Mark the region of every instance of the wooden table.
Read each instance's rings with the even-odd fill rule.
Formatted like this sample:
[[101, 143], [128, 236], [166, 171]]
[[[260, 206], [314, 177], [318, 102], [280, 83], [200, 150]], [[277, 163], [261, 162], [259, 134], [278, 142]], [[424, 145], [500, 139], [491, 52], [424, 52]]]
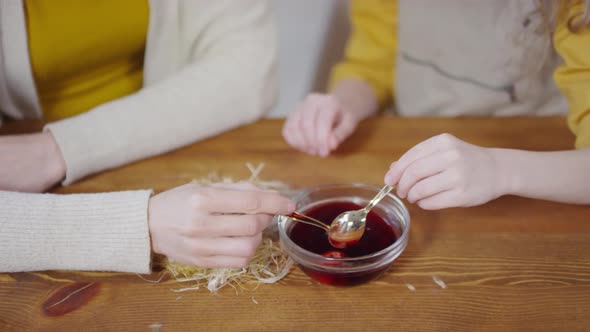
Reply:
[[[317, 331], [381, 331], [385, 330], [408, 331], [590, 331], [590, 207], [566, 205], [513, 197], [504, 197], [484, 206], [431, 212], [409, 205], [412, 221], [410, 242], [405, 252], [382, 279], [353, 288], [338, 288], [317, 284], [296, 268], [281, 282], [238, 293], [228, 287], [215, 294], [202, 290], [179, 294], [172, 292], [174, 282], [149, 283], [132, 274], [59, 272], [0, 274], [0, 331], [46, 330], [73, 331], [150, 331], [150, 327], [161, 327], [161, 331]], [[266, 162], [261, 178], [279, 180], [302, 187], [339, 182], [361, 182], [379, 185], [389, 163], [415, 144], [433, 135], [446, 131], [480, 145], [542, 150], [570, 149], [574, 139], [561, 117], [549, 118], [475, 119], [414, 119], [380, 118], [363, 123], [357, 133], [332, 157], [325, 159], [303, 155], [289, 148], [280, 137], [281, 121], [267, 120], [225, 134], [168, 154], [93, 176], [67, 188], [58, 188], [59, 193], [95, 192], [152, 187], [160, 191], [206, 175], [212, 170], [235, 177], [248, 177], [245, 162]], [[90, 301], [71, 313], [49, 317], [43, 307], [48, 298], [73, 282], [93, 282]], [[4, 127], [2, 133], [29, 131], [39, 127], [38, 123], [12, 123]], [[445, 290], [432, 281], [434, 275], [448, 285]], [[407, 284], [414, 285], [415, 291], [408, 290]]]

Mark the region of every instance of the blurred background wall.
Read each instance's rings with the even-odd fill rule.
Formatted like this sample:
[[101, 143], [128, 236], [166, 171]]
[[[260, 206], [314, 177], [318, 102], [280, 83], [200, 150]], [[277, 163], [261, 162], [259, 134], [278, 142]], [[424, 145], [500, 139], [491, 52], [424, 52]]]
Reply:
[[278, 103], [274, 110], [269, 113], [268, 117], [283, 117], [294, 109], [299, 102], [311, 91], [325, 91], [326, 84], [331, 66], [341, 58], [349, 30], [348, 21], [348, 1], [344, 0], [273, 0], [279, 35], [279, 44], [280, 95]]

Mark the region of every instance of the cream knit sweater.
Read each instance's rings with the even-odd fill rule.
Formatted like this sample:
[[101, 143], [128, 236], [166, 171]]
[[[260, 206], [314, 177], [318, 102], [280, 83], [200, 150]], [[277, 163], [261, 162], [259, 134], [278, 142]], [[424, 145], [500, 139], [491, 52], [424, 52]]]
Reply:
[[[276, 96], [276, 40], [268, 3], [264, 0], [150, 0], [150, 18], [144, 64], [144, 88], [132, 95], [101, 105], [82, 115], [47, 125], [45, 129], [52, 132], [63, 154], [67, 168], [64, 184], [68, 184], [87, 175], [171, 150], [257, 119], [270, 108]], [[0, 272], [58, 269], [122, 271], [144, 273], [150, 272], [150, 240], [147, 222], [147, 207], [151, 190], [81, 195], [61, 195], [0, 192]], [[0, 109], [3, 115], [18, 119], [42, 117], [29, 60], [26, 26], [22, 0], [0, 1]]]

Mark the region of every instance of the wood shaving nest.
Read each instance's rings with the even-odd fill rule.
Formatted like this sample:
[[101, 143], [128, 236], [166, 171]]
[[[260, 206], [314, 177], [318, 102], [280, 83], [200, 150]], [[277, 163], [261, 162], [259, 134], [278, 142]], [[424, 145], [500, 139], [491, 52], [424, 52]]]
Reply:
[[[165, 259], [157, 264], [163, 266], [166, 272], [170, 273], [178, 283], [186, 283], [188, 287], [181, 287], [171, 290], [175, 292], [182, 292], [192, 290], [197, 290], [203, 287], [214, 293], [226, 286], [232, 287], [237, 292], [251, 287], [255, 288], [262, 284], [276, 283], [287, 275], [293, 266], [293, 261], [282, 250], [279, 244], [277, 224], [264, 230], [263, 240], [247, 267], [240, 269], [208, 269], [175, 262]], [[246, 167], [250, 170], [251, 176], [248, 180], [261, 188], [276, 190], [289, 197], [293, 197], [295, 193], [289, 186], [279, 181], [261, 181], [258, 176], [264, 167], [264, 162], [255, 167], [247, 162]], [[206, 178], [195, 180], [198, 184], [207, 185], [215, 183], [232, 183], [236, 182], [233, 178], [221, 176], [215, 172], [211, 172]]]

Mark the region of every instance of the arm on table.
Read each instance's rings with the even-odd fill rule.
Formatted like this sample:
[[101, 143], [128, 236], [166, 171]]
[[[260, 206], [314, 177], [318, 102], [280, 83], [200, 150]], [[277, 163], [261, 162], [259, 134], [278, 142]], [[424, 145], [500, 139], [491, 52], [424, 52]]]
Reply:
[[[257, 119], [271, 106], [276, 95], [276, 41], [268, 1], [251, 0], [237, 1], [224, 0], [214, 1], [198, 0], [184, 3], [184, 18], [200, 22], [201, 30], [187, 29], [187, 33], [193, 34], [183, 47], [194, 47], [190, 52], [190, 63], [166, 79], [144, 88], [135, 94], [100, 106], [84, 114], [48, 125], [47, 129], [53, 133], [63, 154], [67, 167], [64, 184], [68, 184], [89, 174], [119, 166], [136, 160], [163, 153]], [[184, 36], [159, 36], [163, 38], [180, 38]]]
[[206, 186], [190, 183], [159, 194], [150, 199], [151, 191], [135, 191], [98, 194], [62, 195], [17, 193], [0, 191], [0, 200], [3, 204], [0, 208], [0, 272], [12, 272], [61, 269], [150, 273], [151, 249], [175, 261], [204, 267], [241, 268], [247, 265], [261, 242], [263, 230], [272, 223], [274, 214], [290, 214], [296, 208], [291, 201], [274, 191], [262, 190], [250, 183], [222, 183]]
[[152, 191], [147, 190], [97, 194], [60, 195], [19, 193], [0, 191], [0, 272], [12, 272], [61, 269], [68, 270], [120, 271], [143, 273], [150, 272], [151, 253], [148, 226], [148, 201]]
[[454, 207], [466, 207], [480, 205], [503, 195], [509, 194], [568, 203], [590, 204], [590, 171], [590, 149], [552, 152], [537, 152], [507, 149], [485, 148], [468, 143], [448, 134], [442, 134], [431, 138], [415, 146], [392, 164], [385, 177], [385, 183], [392, 185], [397, 184], [397, 194], [411, 203], [415, 203], [422, 208], [430, 210]]
[[503, 194], [510, 194], [532, 198], [568, 203], [581, 204], [590, 204], [590, 156], [590, 149], [552, 152], [537, 152], [502, 149], [493, 149], [492, 152], [498, 162], [500, 174], [504, 174], [505, 184]]
[[574, 33], [569, 30], [567, 24], [568, 19], [577, 13], [583, 12], [583, 2], [579, 1], [576, 5], [560, 13], [554, 36], [554, 46], [563, 59], [563, 63], [555, 72], [555, 81], [559, 88], [568, 100], [569, 104], [568, 124], [576, 136], [576, 151], [544, 152], [534, 152], [507, 150], [499, 150], [495, 152], [499, 157], [508, 177], [510, 185], [508, 193], [523, 196], [569, 203], [590, 204], [590, 127], [590, 26]]
[[434, 137], [417, 145], [392, 164], [385, 178], [385, 182], [389, 184], [398, 183], [398, 194], [426, 209], [436, 209], [460, 206], [470, 206], [482, 204], [502, 195], [511, 194], [527, 197], [569, 203], [590, 204], [590, 113], [590, 30], [590, 26], [573, 33], [568, 29], [567, 22], [569, 18], [583, 11], [582, 1], [578, 1], [576, 5], [560, 13], [553, 38], [556, 49], [565, 61], [555, 72], [556, 83], [569, 102], [568, 124], [576, 136], [576, 148], [581, 150], [550, 152], [537, 152], [517, 150], [483, 148], [467, 143], [447, 134]]

